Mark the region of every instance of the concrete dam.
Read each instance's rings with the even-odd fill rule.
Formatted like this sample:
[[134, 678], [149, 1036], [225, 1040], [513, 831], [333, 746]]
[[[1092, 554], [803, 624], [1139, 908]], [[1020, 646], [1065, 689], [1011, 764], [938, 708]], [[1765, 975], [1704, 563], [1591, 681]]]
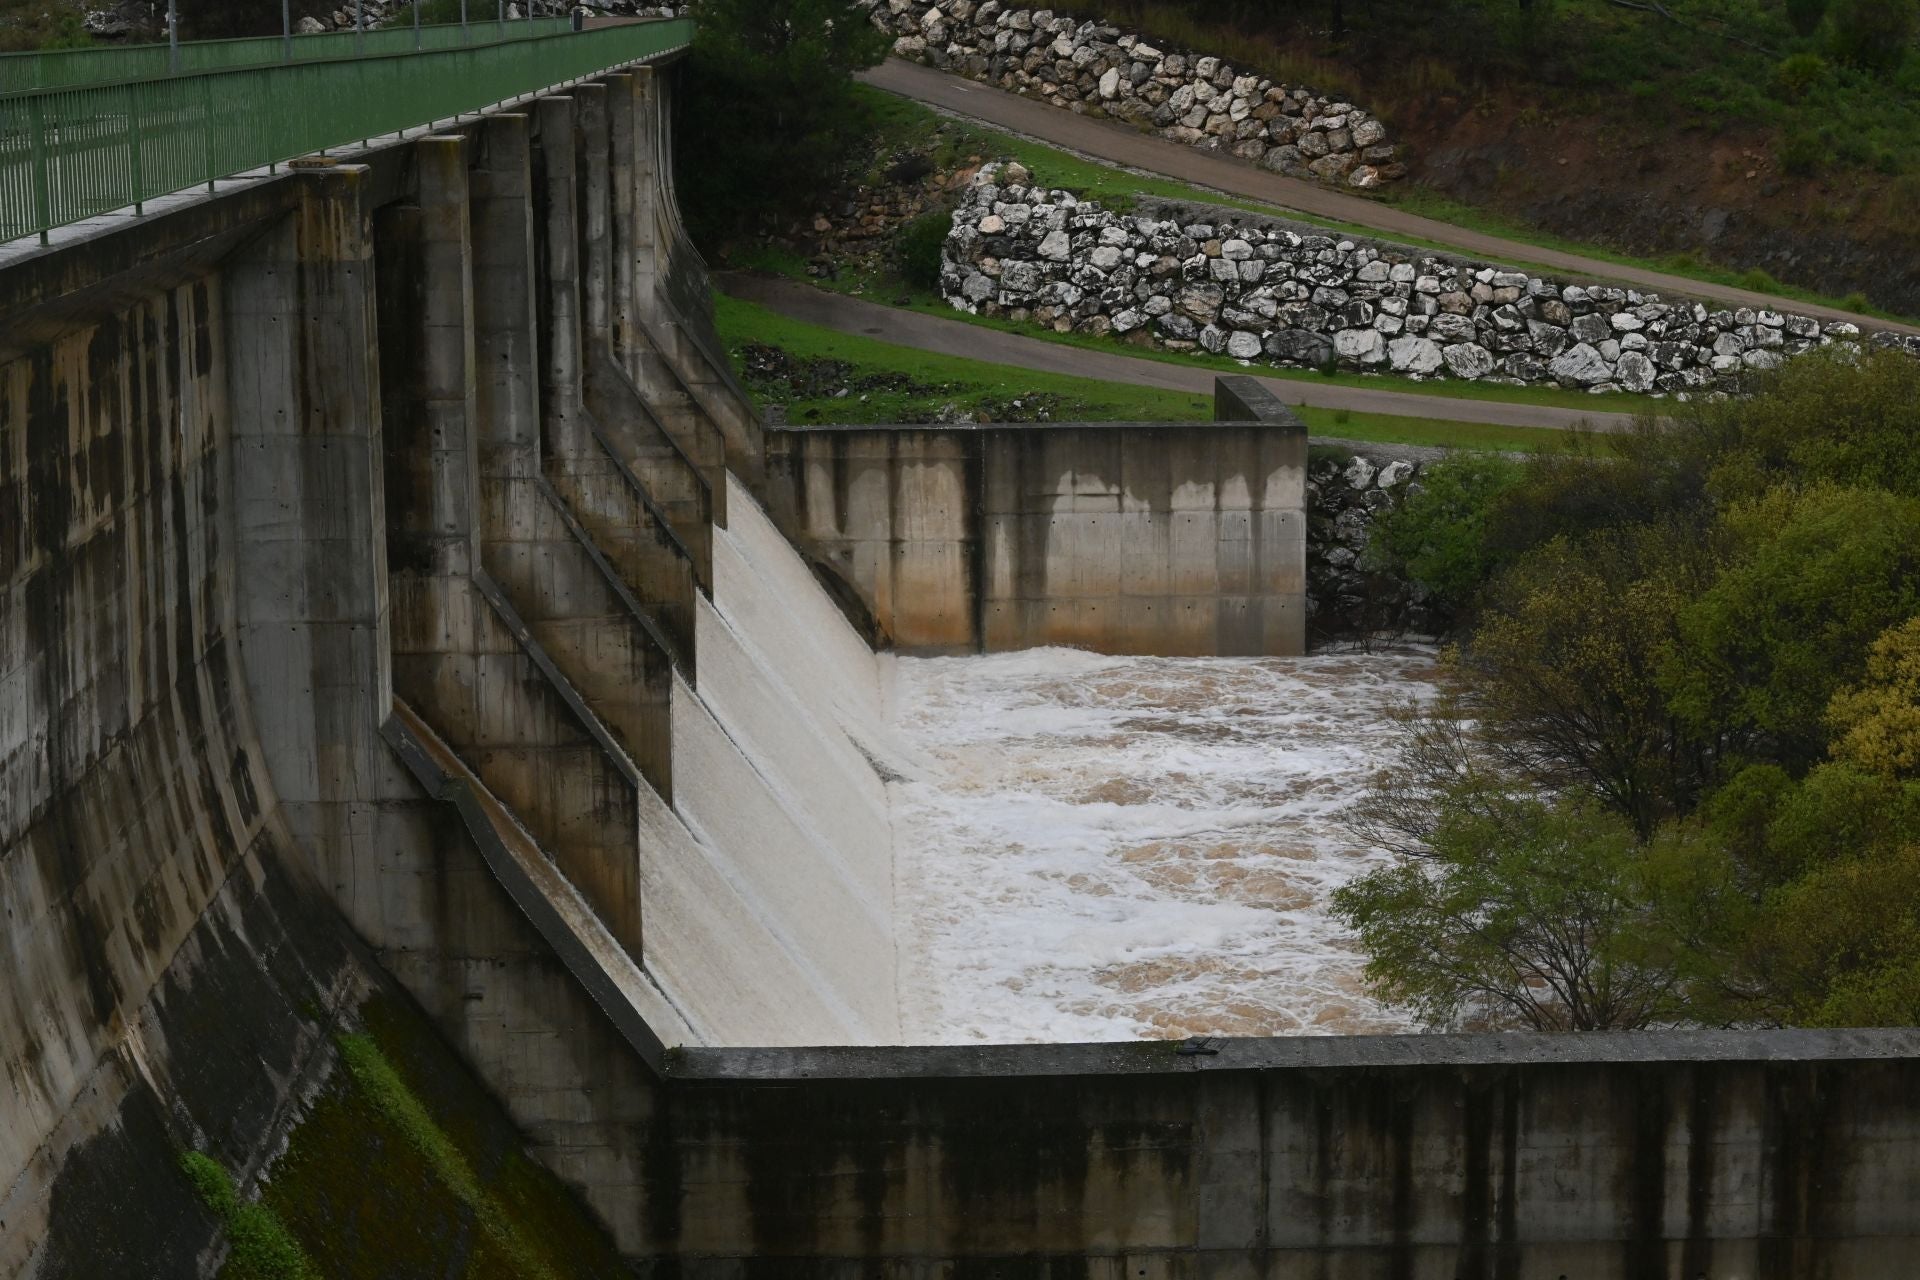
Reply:
[[1569, 1037], [1380, 1035], [915, 1046], [901, 963], [902, 780], [924, 767], [888, 710], [902, 655], [1011, 654], [1047, 645], [1145, 657], [1290, 657], [1304, 650], [1304, 429], [1271, 399], [1228, 379], [1216, 423], [793, 429], [766, 426], [734, 383], [707, 319], [706, 271], [680, 229], [671, 178], [672, 55], [657, 56], [449, 123], [0, 248], [0, 1068], [0, 1277], [624, 1275], [663, 1277], [1862, 1277], [1900, 1274], [1920, 1239], [1920, 1032], [1676, 1032]]

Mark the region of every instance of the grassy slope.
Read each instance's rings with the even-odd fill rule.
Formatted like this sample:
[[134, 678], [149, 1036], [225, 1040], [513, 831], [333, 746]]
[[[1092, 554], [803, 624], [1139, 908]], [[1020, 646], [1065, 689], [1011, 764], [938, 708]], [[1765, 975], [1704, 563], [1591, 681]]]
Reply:
[[[874, 392], [867, 396], [784, 401], [756, 386], [756, 395], [786, 404], [788, 420], [797, 424], [850, 424], [895, 422], [932, 411], [950, 402], [965, 408], [984, 400], [1004, 401], [1037, 393], [1058, 396], [1064, 401], [1057, 420], [1116, 421], [1201, 421], [1211, 419], [1213, 407], [1209, 397], [1028, 371], [989, 363], [932, 354], [798, 322], [751, 303], [723, 297], [716, 299], [716, 321], [724, 342], [733, 353], [748, 342], [774, 346], [798, 359], [832, 359], [853, 365], [852, 377], [868, 374], [903, 374], [938, 387], [932, 393]], [[1558, 446], [1566, 437], [1560, 432], [1304, 408], [1296, 410], [1315, 434], [1384, 442], [1506, 450], [1536, 450]]]

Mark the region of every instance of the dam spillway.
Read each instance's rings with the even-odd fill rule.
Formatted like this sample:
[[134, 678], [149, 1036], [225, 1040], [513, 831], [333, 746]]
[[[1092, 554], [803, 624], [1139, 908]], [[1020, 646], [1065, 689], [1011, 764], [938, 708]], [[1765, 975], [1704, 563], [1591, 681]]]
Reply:
[[912, 1043], [1105, 1040], [1194, 1036], [1383, 1033], [1413, 1029], [1366, 990], [1353, 942], [1328, 912], [1328, 894], [1384, 857], [1342, 827], [1342, 814], [1392, 748], [1395, 710], [1432, 697], [1435, 655], [1427, 651], [1345, 652], [1290, 659], [1128, 657], [1046, 649], [971, 658], [901, 658], [893, 665], [894, 724], [907, 745], [928, 761], [918, 777], [893, 782], [904, 1036]]
[[[905, 662], [1029, 662], [1015, 651], [1074, 643], [1140, 661], [1250, 659], [1248, 699], [1272, 699], [1302, 638], [1304, 431], [1229, 384], [1218, 422], [776, 431], [738, 393], [704, 323], [705, 272], [680, 231], [671, 184], [670, 69], [627, 66], [438, 129], [84, 226], [0, 256], [0, 895], [7, 936], [0, 996], [0, 1277], [215, 1276], [236, 1249], [229, 1200], [272, 1212], [322, 1275], [467, 1273], [533, 1184], [577, 1238], [605, 1234], [596, 1275], [714, 1276], [1636, 1276], [1680, 1264], [1716, 1275], [1886, 1275], [1917, 1243], [1920, 1040], [1912, 1031], [1540, 1037], [1330, 1036], [1228, 1039], [1197, 1055], [1157, 1042], [904, 1047], [898, 845], [934, 752], [889, 710]], [[401, 1079], [418, 1105], [381, 1112]]]

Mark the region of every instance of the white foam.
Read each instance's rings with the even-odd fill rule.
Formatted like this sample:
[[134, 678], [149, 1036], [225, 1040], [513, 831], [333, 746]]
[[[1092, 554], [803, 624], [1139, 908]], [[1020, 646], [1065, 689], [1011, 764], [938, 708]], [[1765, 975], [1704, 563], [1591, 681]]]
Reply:
[[1431, 695], [1432, 653], [1422, 650], [1280, 659], [1124, 658], [1045, 648], [977, 658], [900, 659], [890, 681], [895, 730], [910, 749], [935, 763], [928, 775], [893, 783], [903, 1031], [909, 1042], [1103, 1040], [1207, 1034], [1255, 1035], [1400, 1031], [1410, 1026], [1367, 993], [1353, 941], [1327, 910], [1330, 892], [1385, 856], [1355, 843], [1338, 818], [1391, 748], [1393, 706]]

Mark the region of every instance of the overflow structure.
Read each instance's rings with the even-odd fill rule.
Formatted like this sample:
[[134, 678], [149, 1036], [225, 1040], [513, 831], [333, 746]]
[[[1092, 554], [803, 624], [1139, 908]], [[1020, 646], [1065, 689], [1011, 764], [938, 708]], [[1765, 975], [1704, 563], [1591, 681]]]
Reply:
[[[671, 39], [587, 32], [484, 91], [502, 106], [429, 97], [420, 132], [321, 158], [273, 143], [224, 169], [276, 165], [204, 192], [116, 186], [12, 206], [0, 264], [0, 957], [0, 1277], [213, 1275], [237, 1247], [230, 1204], [181, 1171], [217, 1164], [241, 1203], [304, 1187], [341, 1274], [378, 1274], [405, 1246], [452, 1274], [505, 1230], [474, 1209], [522, 1149], [584, 1201], [628, 1266], [651, 1276], [1350, 1277], [1867, 1277], [1894, 1273], [1920, 1240], [1920, 1031], [1390, 1037], [918, 1049], [898, 1041], [882, 644], [933, 653], [1069, 642], [1132, 652], [1286, 654], [1302, 647], [1304, 432], [1285, 412], [1230, 382], [1219, 423], [791, 430], [766, 427], [733, 382], [706, 318], [706, 272], [680, 230], [671, 181]], [[444, 1123], [479, 1151], [459, 1173], [403, 1107], [348, 1126], [341, 1109], [380, 1076], [367, 1044], [474, 1104]], [[8, 117], [0, 145], [38, 168], [72, 137]], [[89, 117], [123, 138], [137, 111]], [[444, 1220], [422, 1187], [455, 1186]], [[347, 135], [400, 124], [355, 116]]]

